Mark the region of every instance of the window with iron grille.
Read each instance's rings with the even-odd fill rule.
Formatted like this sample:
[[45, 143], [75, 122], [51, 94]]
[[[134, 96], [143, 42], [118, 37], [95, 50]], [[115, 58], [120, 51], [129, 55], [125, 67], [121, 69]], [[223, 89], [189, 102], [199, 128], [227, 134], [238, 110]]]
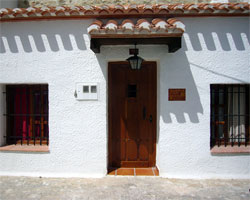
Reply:
[[250, 111], [249, 104], [249, 93], [250, 88], [249, 85], [232, 85], [212, 84], [210, 88], [211, 94], [211, 134], [210, 147], [223, 145], [224, 146], [231, 146], [237, 145], [238, 146], [245, 145], [245, 146], [249, 145], [250, 138], [249, 127], [250, 122], [249, 115]]
[[7, 111], [6, 115], [7, 119], [7, 144], [44, 145], [48, 145], [49, 143], [48, 113], [48, 85], [6, 85], [6, 93]]

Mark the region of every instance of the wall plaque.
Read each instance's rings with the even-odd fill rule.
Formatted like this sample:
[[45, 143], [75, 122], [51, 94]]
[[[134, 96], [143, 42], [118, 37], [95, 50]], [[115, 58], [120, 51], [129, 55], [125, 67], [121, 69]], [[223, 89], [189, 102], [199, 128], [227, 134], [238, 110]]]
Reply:
[[185, 101], [186, 99], [186, 89], [169, 89], [168, 95], [169, 97], [169, 101]]

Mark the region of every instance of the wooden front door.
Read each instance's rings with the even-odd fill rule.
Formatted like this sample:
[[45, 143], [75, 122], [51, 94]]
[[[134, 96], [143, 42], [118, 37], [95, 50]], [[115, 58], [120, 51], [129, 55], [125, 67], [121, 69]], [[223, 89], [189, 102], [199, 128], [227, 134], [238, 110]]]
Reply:
[[156, 147], [156, 94], [157, 90], [156, 83], [156, 62], [143, 62], [141, 70], [131, 70], [128, 62], [109, 62], [108, 74], [109, 82], [108, 86], [109, 96], [109, 167], [155, 167]]

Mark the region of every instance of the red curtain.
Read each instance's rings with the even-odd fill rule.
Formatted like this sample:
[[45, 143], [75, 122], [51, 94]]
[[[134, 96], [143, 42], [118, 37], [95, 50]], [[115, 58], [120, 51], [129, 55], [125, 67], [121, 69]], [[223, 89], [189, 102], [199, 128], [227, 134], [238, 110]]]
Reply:
[[15, 93], [14, 91], [15, 99], [14, 105], [15, 103], [14, 110], [15, 117], [14, 124], [14, 131], [18, 137], [19, 138], [23, 137], [25, 140], [28, 135], [28, 123], [29, 117], [26, 117], [26, 115], [30, 113], [30, 111], [28, 105], [28, 98], [26, 97], [27, 93], [27, 92], [26, 88], [22, 87], [18, 88], [17, 87]]
[[8, 109], [9, 118], [8, 127], [10, 138], [10, 143], [14, 143], [26, 140], [31, 141], [29, 142], [35, 141], [40, 142], [46, 139], [48, 144], [48, 133], [49, 135], [48, 126], [48, 85], [24, 85], [14, 86], [12, 85], [7, 87], [7, 91], [8, 95], [7, 99], [8, 103]]

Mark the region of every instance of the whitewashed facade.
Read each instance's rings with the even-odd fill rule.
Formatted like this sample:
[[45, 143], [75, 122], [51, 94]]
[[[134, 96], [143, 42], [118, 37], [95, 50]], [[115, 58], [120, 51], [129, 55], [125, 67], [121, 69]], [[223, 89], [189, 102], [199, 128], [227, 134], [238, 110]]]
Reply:
[[[87, 29], [94, 19], [82, 19], [80, 20], [67, 20], [4, 22], [0, 24], [0, 143], [2, 147], [5, 143], [6, 125], [5, 121], [6, 101], [3, 92], [7, 84], [49, 84], [49, 152], [42, 153], [36, 152], [0, 152], [0, 175], [10, 175], [80, 177], [102, 177], [107, 175], [108, 139], [108, 61], [125, 61], [129, 56], [129, 48], [134, 46], [101, 46], [101, 54], [95, 54], [90, 48], [90, 38]], [[249, 59], [250, 55], [249, 38], [249, 17], [206, 17], [186, 18], [179, 18], [185, 25], [185, 31], [182, 38], [182, 48], [174, 53], [168, 53], [167, 45], [139, 45], [139, 55], [147, 61], [157, 61], [157, 125], [156, 164], [162, 177], [177, 178], [250, 178], [250, 156], [245, 154], [226, 154], [212, 155], [210, 151], [210, 84], [221, 83], [250, 83], [250, 72]], [[77, 82], [99, 83], [99, 99], [95, 101], [77, 101], [74, 94]], [[186, 101], [168, 101], [168, 88], [186, 88]]]

